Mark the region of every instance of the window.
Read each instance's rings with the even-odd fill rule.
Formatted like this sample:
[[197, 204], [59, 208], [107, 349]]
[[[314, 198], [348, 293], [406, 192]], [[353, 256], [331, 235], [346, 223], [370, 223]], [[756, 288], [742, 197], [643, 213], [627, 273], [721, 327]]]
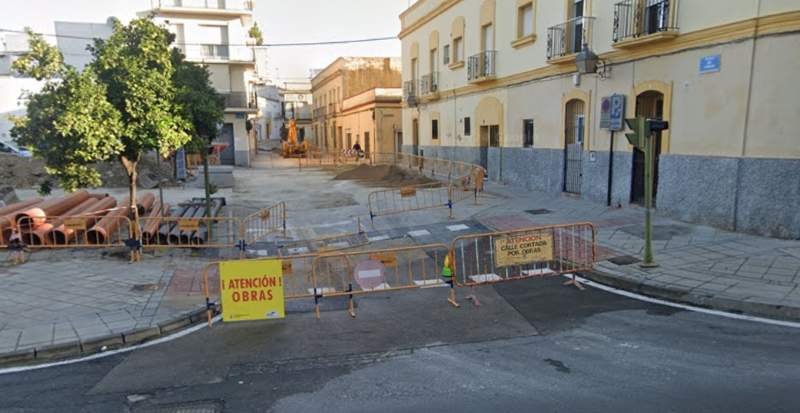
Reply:
[[439, 136], [438, 119], [433, 119], [431, 125], [431, 134], [432, 140], [439, 140]]
[[471, 134], [471, 130], [470, 117], [465, 117], [464, 120], [464, 135], [466, 136], [470, 136]]
[[482, 36], [482, 51], [494, 50], [494, 30], [492, 24], [487, 24], [481, 28]]
[[430, 65], [429, 69], [429, 73], [432, 74], [438, 71], [438, 49], [431, 49], [430, 51], [429, 64]]
[[527, 37], [533, 35], [533, 25], [534, 21], [533, 10], [533, 3], [529, 3], [522, 6], [518, 8], [517, 36], [519, 38]]
[[524, 119], [523, 122], [523, 147], [533, 147], [534, 141], [534, 123], [533, 119]]
[[459, 63], [464, 61], [463, 39], [460, 37], [453, 39], [453, 63]]
[[450, 45], [448, 44], [443, 46], [443, 64], [447, 66], [450, 62]]
[[500, 142], [499, 125], [490, 125], [489, 128], [489, 139], [490, 147], [500, 147]]

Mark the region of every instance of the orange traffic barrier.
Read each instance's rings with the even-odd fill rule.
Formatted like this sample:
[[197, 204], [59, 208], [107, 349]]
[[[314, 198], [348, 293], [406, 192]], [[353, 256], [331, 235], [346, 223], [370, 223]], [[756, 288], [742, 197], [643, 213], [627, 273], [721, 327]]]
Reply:
[[52, 232], [52, 240], [54, 245], [72, 245], [72, 240], [78, 240], [77, 244], [87, 245], [88, 241], [86, 235], [87, 229], [96, 223], [96, 221], [117, 205], [116, 200], [112, 197], [109, 196], [101, 198], [94, 204], [77, 216], [65, 218], [62, 224], [55, 227]]
[[161, 205], [159, 201], [156, 201], [153, 206], [149, 215], [146, 221], [142, 223], [142, 239], [147, 241], [148, 243], [152, 243], [152, 241], [157, 235], [161, 220], [166, 214], [170, 208], [169, 204]]
[[89, 197], [78, 205], [63, 214], [64, 216], [55, 217], [49, 216], [45, 218], [46, 221], [34, 229], [27, 232], [22, 232], [21, 236], [23, 240], [27, 245], [38, 246], [49, 244], [55, 244], [54, 236], [52, 235], [55, 228], [63, 225], [66, 217], [76, 216], [81, 214], [100, 201], [94, 197]]
[[231, 217], [203, 217], [204, 208], [195, 208], [200, 212], [190, 216], [180, 217], [172, 216], [168, 217], [152, 216], [140, 218], [141, 226], [149, 231], [154, 227], [158, 228], [153, 234], [141, 239], [143, 248], [224, 248], [236, 246], [240, 238], [239, 219]]
[[286, 236], [286, 206], [285, 202], [280, 202], [270, 207], [262, 209], [242, 219], [240, 223], [242, 232], [241, 237], [248, 244], [255, 242], [272, 233], [281, 232]]
[[[90, 244], [97, 245], [104, 245], [112, 242], [112, 237], [124, 222], [126, 220], [130, 222], [127, 218], [130, 210], [130, 197], [125, 197], [119, 207], [110, 211], [87, 231], [87, 237]], [[119, 219], [124, 217], [125, 220]]]

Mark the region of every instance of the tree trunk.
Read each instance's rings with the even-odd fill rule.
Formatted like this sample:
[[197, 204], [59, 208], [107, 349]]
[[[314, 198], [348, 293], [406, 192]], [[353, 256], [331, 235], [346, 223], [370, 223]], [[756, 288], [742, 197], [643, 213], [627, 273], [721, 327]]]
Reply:
[[140, 227], [136, 187], [137, 177], [138, 160], [131, 160], [123, 156], [119, 158], [128, 175], [129, 179], [129, 192], [130, 206], [129, 216], [133, 216], [133, 227], [131, 235], [130, 233], [131, 238], [138, 239]]

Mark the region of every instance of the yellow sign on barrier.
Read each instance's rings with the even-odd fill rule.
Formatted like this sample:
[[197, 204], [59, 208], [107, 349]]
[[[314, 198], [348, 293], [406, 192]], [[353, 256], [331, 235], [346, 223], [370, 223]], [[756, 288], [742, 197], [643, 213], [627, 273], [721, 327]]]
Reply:
[[536, 234], [528, 234], [495, 238], [495, 263], [496, 267], [503, 267], [549, 261], [553, 260], [553, 238], [551, 233], [540, 233]]
[[190, 218], [188, 219], [178, 219], [178, 229], [181, 231], [195, 231], [199, 230], [200, 223], [199, 220]]
[[220, 295], [223, 321], [241, 321], [285, 318], [284, 288], [282, 266], [281, 260], [261, 260], [259, 261], [226, 261], [220, 263]]
[[86, 222], [86, 218], [80, 217], [76, 218], [68, 218], [64, 220], [64, 227], [69, 230], [76, 231], [85, 231], [87, 227]]

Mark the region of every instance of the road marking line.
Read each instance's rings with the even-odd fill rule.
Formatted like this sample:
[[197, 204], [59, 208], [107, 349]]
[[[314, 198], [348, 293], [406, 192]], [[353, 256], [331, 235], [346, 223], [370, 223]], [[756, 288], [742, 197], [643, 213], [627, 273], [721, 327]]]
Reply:
[[455, 232], [469, 229], [469, 226], [462, 224], [456, 224], [458, 225], [453, 225], [445, 227], [450, 231], [453, 232]]
[[[642, 301], [706, 314], [741, 320], [751, 321], [766, 324], [795, 328], [800, 328], [800, 323], [748, 315], [731, 313], [725, 311], [702, 308], [663, 300], [642, 295], [619, 289], [595, 282], [576, 275], [575, 279], [582, 284], [586, 285], [611, 293]], [[571, 279], [573, 275], [564, 275], [565, 278]]]
[[448, 285], [449, 284], [444, 283], [444, 281], [440, 279], [431, 279], [427, 280], [414, 280], [415, 285], [419, 286], [421, 288], [431, 288], [444, 287]]
[[[332, 293], [336, 291], [335, 288], [329, 287], [323, 287], [321, 288], [317, 288], [316, 291], [322, 294], [323, 295], [327, 293]], [[309, 294], [315, 295], [315, 289], [313, 288], [312, 288], [307, 289], [307, 290]]]
[[488, 274], [475, 275], [468, 277], [471, 279], [475, 282], [478, 283], [484, 283], [489, 282], [498, 281], [502, 280], [502, 278], [496, 274], [492, 273]]
[[409, 231], [408, 234], [409, 235], [413, 237], [418, 237], [430, 235], [430, 232], [427, 230], [422, 229], [424, 230], [419, 230]]
[[371, 242], [373, 242], [386, 240], [390, 239], [388, 235], [377, 235], [379, 236], [369, 237], [368, 236], [368, 240]]
[[381, 284], [377, 286], [374, 288], [362, 288], [362, 290], [367, 291], [372, 291], [383, 290], [391, 288], [389, 284], [385, 283], [381, 283]]
[[554, 274], [554, 271], [547, 267], [545, 268], [537, 269], [523, 270], [521, 273], [526, 276], [545, 276]]
[[[0, 369], [0, 375], [24, 372], [59, 366], [68, 365], [103, 358], [125, 353], [145, 348], [178, 339], [207, 327], [209, 323], [203, 322], [187, 329], [179, 331], [173, 334], [166, 336], [144, 343], [132, 346], [95, 354], [80, 358], [48, 363], [29, 366], [23, 366]], [[212, 318], [212, 324], [218, 322], [222, 319], [221, 315]]]

